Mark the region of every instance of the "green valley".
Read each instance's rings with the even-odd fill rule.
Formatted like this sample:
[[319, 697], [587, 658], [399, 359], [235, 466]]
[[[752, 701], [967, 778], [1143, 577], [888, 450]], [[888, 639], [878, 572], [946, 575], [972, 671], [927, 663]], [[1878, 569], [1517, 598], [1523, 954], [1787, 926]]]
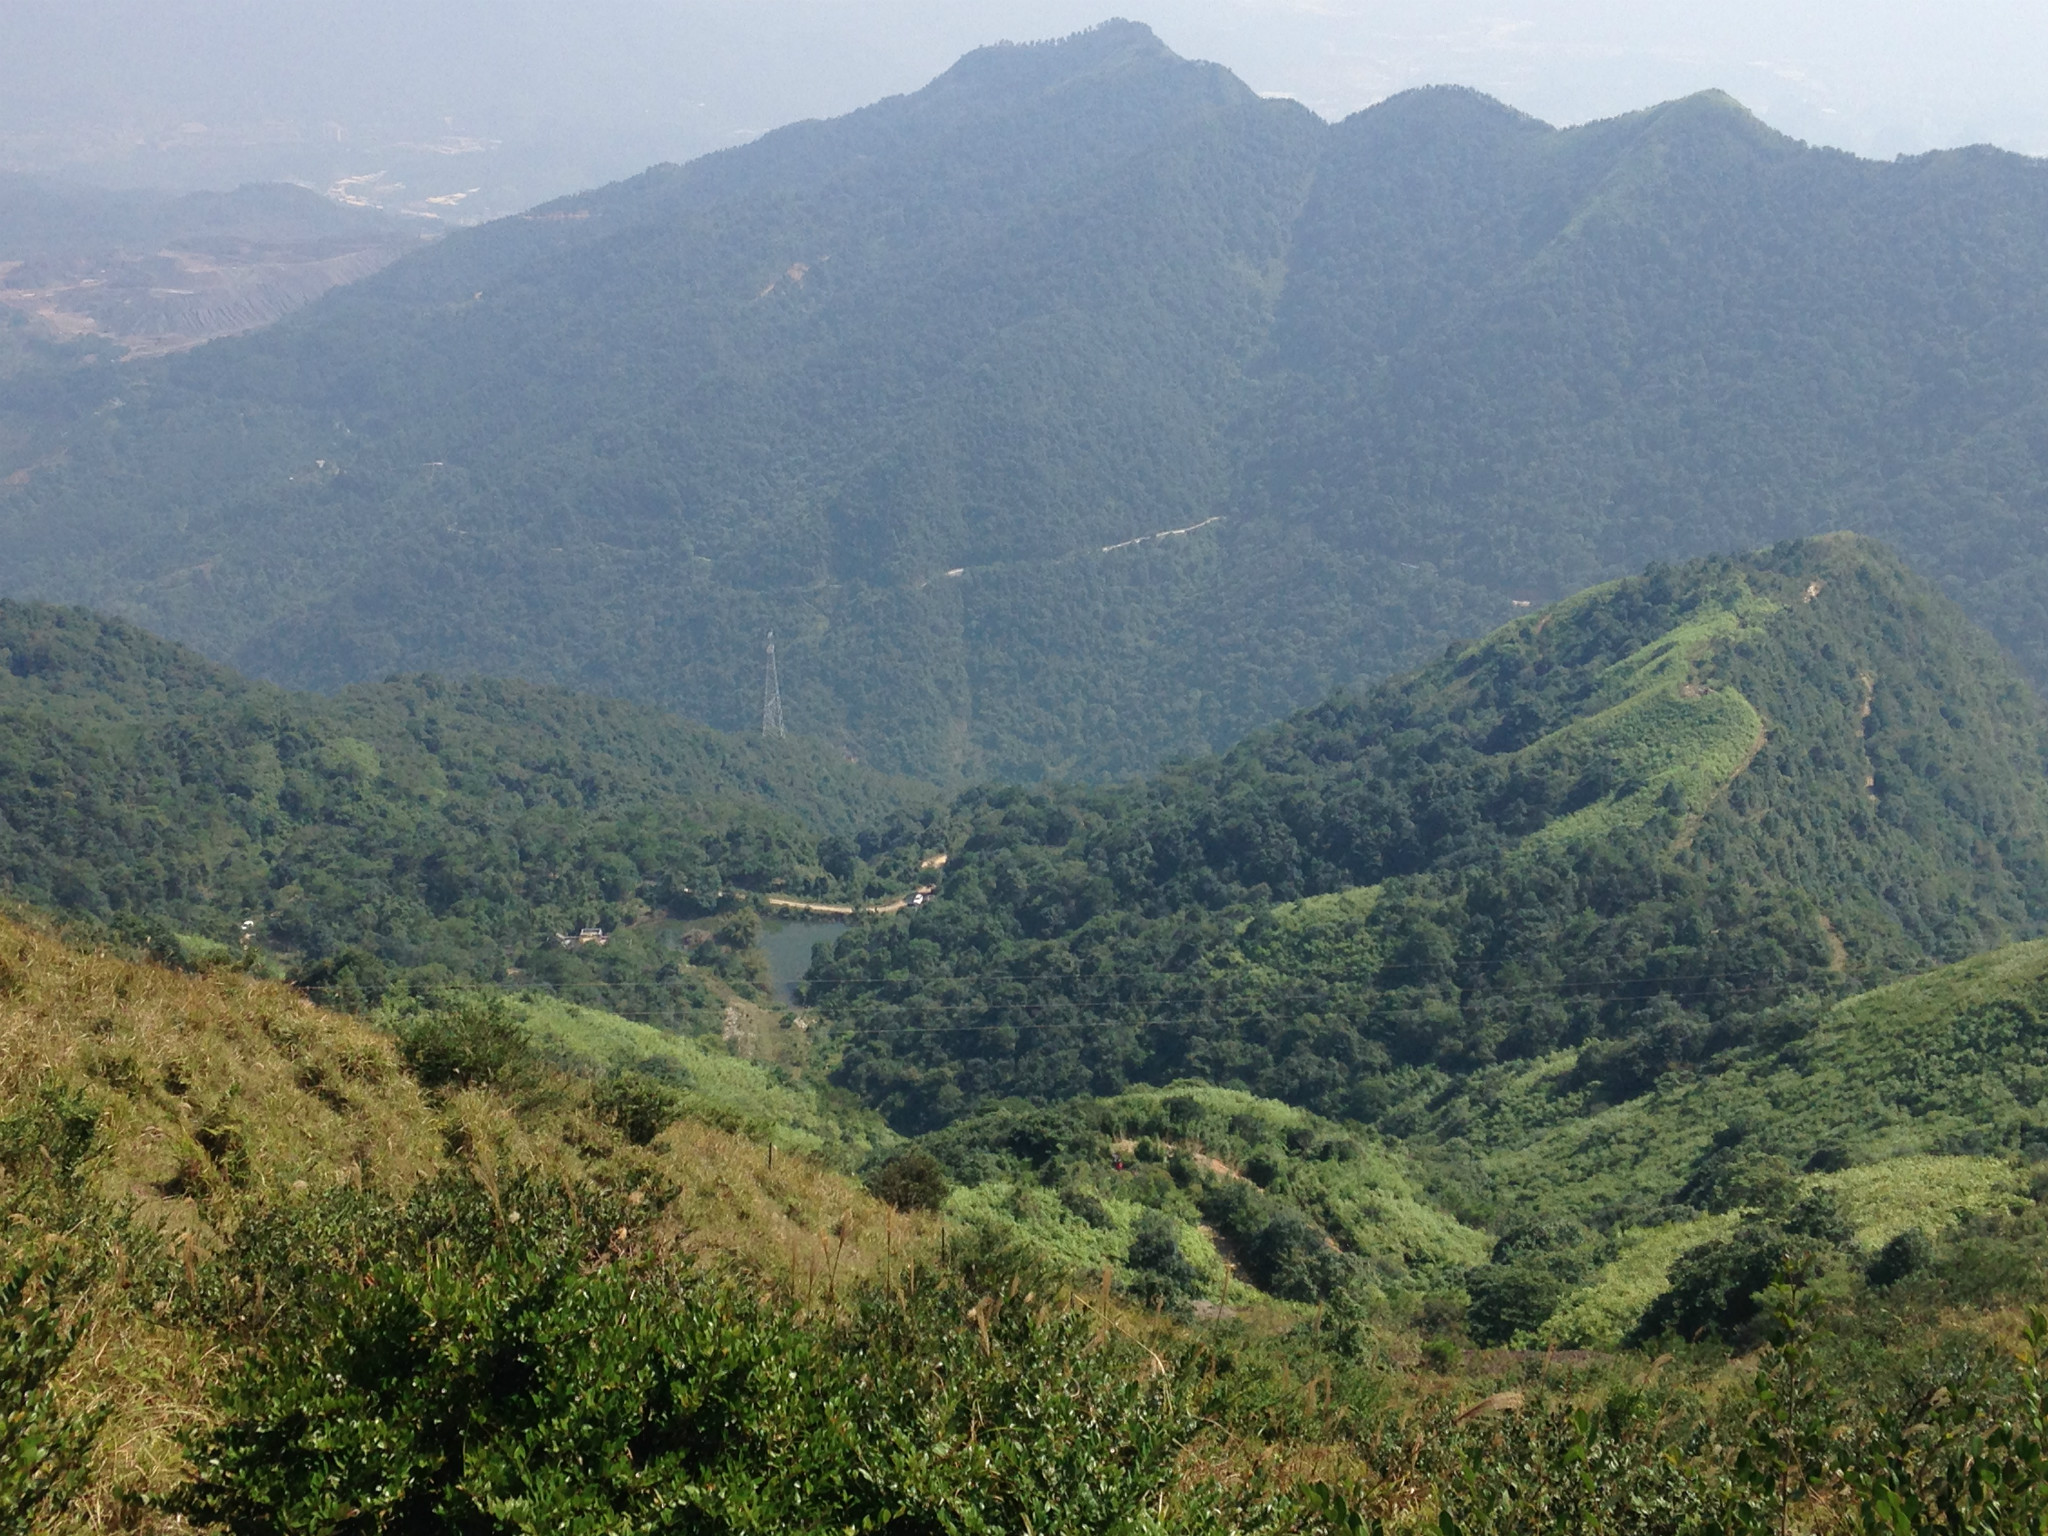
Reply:
[[[148, 358], [6, 322], [0, 365], [0, 1536], [1297, 1536], [1999, 1536], [2048, 1528], [2048, 521], [2048, 186], [2042, 162], [1977, 148], [1877, 163], [1783, 139], [1718, 92], [1557, 130], [1467, 89], [1409, 90], [1334, 124], [1115, 21], [1054, 43], [978, 49], [921, 89], [427, 242], [275, 188], [182, 200], [0, 188], [42, 245], [33, 279], [172, 347], [254, 316], [163, 286], [191, 220], [268, 262], [264, 229], [406, 253], [259, 329]], [[122, 283], [36, 231], [81, 209], [121, 232]]]

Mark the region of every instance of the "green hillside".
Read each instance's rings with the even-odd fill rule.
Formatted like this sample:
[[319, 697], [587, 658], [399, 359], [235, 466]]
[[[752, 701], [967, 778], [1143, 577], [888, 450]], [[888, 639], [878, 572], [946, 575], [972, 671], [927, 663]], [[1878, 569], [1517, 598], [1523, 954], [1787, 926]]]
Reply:
[[2029, 1174], [2048, 1146], [2037, 1087], [2048, 1064], [2048, 942], [2032, 940], [1774, 1022], [1765, 1039], [1665, 1073], [1646, 1093], [1617, 1102], [1581, 1071], [1582, 1051], [1482, 1074], [1442, 1106], [1415, 1142], [1465, 1202], [1495, 1211], [1497, 1223], [1534, 1212], [1563, 1229], [1606, 1236], [1582, 1247], [1571, 1280], [1522, 1324], [1557, 1342], [1612, 1347], [1668, 1285], [1680, 1255], [1766, 1222], [1785, 1223], [1810, 1196], [1829, 1200], [1847, 1225], [1844, 1236], [1867, 1256], [1907, 1233], [1973, 1232], [1981, 1264], [2007, 1211], [2027, 1206]]
[[1789, 1026], [1808, 1002], [2035, 934], [2048, 917], [2048, 715], [1987, 639], [1878, 545], [1834, 536], [1649, 572], [1529, 615], [1415, 673], [1302, 713], [1232, 749], [1122, 790], [975, 790], [954, 804], [953, 852], [935, 903], [846, 935], [808, 994], [847, 1034], [842, 1077], [905, 1128], [935, 1125], [1008, 1094], [1046, 1101], [1193, 1076], [1403, 1131], [1426, 1123], [1425, 1104], [1464, 1076], [1576, 1046], [1578, 1087], [1630, 1099], [1664, 1074]]
[[452, 236], [264, 331], [176, 358], [22, 388], [22, 437], [0, 443], [0, 586], [116, 611], [273, 681], [320, 688], [418, 670], [509, 675], [636, 698], [732, 729], [756, 718], [762, 633], [777, 632], [791, 723], [882, 767], [939, 782], [1114, 776], [1214, 750], [1338, 687], [1421, 663], [1448, 642], [1645, 563], [1845, 528], [1889, 539], [2044, 681], [2040, 434], [2048, 180], [2040, 163], [1977, 148], [1879, 164], [1790, 142], [1714, 94], [1560, 132], [1465, 90], [1407, 92], [1334, 126], [1168, 51], [1143, 26], [1115, 22], [1057, 44], [979, 50], [920, 91]]
[[[853, 765], [819, 742], [730, 737], [642, 707], [519, 684], [403, 677], [317, 697], [248, 681], [181, 648], [83, 611], [0, 601], [0, 887], [18, 898], [105, 920], [176, 951], [180, 932], [231, 946], [241, 937], [310, 965], [361, 950], [376, 967], [495, 979], [510, 965], [554, 981], [661, 982], [640, 1007], [695, 1007], [706, 1001], [636, 929], [602, 949], [561, 952], [556, 932], [631, 925], [657, 908], [711, 914], [724, 886], [839, 894], [895, 861], [906, 884], [931, 810], [920, 787]], [[837, 877], [820, 864], [820, 838], [839, 848]]]
[[1712, 1179], [1733, 1182], [1749, 1162], [1809, 1171], [1931, 1156], [2038, 1159], [2048, 1148], [2048, 1118], [2035, 1089], [2048, 1060], [2048, 941], [2031, 941], [1852, 997], [1780, 1031], [1783, 1038], [1759, 1043], [1715, 1062], [1712, 1070], [1681, 1069], [1641, 1096], [1615, 1104], [1586, 1089], [1569, 1056], [1528, 1064], [1484, 1091], [1484, 1106], [1468, 1095], [1456, 1108], [1457, 1134], [1482, 1152], [1496, 1200], [1536, 1202], [1578, 1212], [1670, 1202], [1706, 1167]]

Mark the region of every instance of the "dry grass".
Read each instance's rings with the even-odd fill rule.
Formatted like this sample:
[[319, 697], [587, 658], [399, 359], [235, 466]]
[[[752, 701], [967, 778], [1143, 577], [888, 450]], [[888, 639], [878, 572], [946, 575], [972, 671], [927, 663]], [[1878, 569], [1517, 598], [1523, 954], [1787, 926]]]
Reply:
[[205, 1422], [209, 1389], [227, 1359], [220, 1344], [142, 1305], [131, 1274], [139, 1255], [121, 1253], [117, 1229], [182, 1263], [199, 1263], [252, 1208], [306, 1188], [355, 1183], [399, 1195], [458, 1158], [486, 1182], [522, 1171], [543, 1172], [572, 1186], [589, 1179], [640, 1184], [664, 1196], [646, 1239], [658, 1252], [746, 1269], [813, 1310], [831, 1307], [854, 1281], [894, 1270], [933, 1235], [935, 1223], [891, 1212], [842, 1175], [807, 1157], [774, 1151], [706, 1123], [681, 1121], [644, 1149], [629, 1146], [592, 1116], [582, 1083], [549, 1074], [514, 1097], [475, 1089], [435, 1102], [402, 1072], [392, 1040], [357, 1019], [316, 1009], [287, 987], [230, 973], [194, 976], [74, 948], [34, 924], [0, 916], [0, 1118], [16, 1114], [49, 1089], [83, 1090], [99, 1109], [100, 1145], [84, 1168], [83, 1200], [58, 1222], [32, 1203], [29, 1185], [2, 1170], [12, 1249], [63, 1247], [96, 1264], [87, 1326], [69, 1372], [68, 1391], [110, 1407], [90, 1490], [71, 1514], [74, 1530], [172, 1529], [141, 1511], [135, 1496], [171, 1487], [183, 1466], [179, 1436]]

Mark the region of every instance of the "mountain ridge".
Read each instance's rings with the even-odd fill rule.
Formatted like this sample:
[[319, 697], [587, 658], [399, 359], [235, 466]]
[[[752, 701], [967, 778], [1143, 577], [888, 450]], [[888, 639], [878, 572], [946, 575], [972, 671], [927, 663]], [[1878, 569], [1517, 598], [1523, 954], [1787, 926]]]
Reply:
[[2036, 161], [1954, 152], [1888, 165], [1798, 145], [1711, 94], [1560, 130], [1453, 87], [1405, 93], [1335, 125], [1183, 59], [1135, 24], [972, 56], [922, 90], [454, 235], [265, 333], [124, 376], [120, 401], [48, 438], [0, 505], [14, 592], [92, 602], [284, 682], [326, 688], [403, 669], [511, 674], [661, 703], [733, 728], [757, 712], [759, 636], [778, 633], [791, 718], [877, 764], [936, 782], [1113, 776], [1212, 749], [1330, 689], [1420, 662], [1451, 639], [1646, 562], [1849, 526], [1900, 544], [2042, 680], [2048, 636], [2028, 575], [2048, 556], [2028, 509], [2048, 498], [2048, 304], [2030, 254], [2048, 233], [2048, 186]]
[[976, 789], [954, 803], [952, 853], [938, 897], [920, 911], [849, 933], [811, 980], [808, 1000], [848, 1032], [843, 1079], [908, 1129], [928, 1127], [1010, 1094], [1041, 1101], [1194, 1075], [1406, 1133], [1429, 1122], [1423, 1106], [1461, 1080], [1574, 1044], [1584, 1079], [1627, 1097], [1670, 1069], [1728, 1050], [1807, 1004], [2037, 934], [2048, 915], [2048, 713], [1983, 635], [1880, 545], [1834, 535], [1651, 570], [1525, 616], [1413, 673], [1330, 699], [1211, 757], [1114, 790]]

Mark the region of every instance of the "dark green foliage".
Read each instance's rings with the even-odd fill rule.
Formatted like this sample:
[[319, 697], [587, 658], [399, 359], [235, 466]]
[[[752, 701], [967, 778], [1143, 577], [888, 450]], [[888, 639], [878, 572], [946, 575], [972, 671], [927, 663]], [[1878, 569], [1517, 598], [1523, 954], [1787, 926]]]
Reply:
[[1326, 1233], [1292, 1202], [1271, 1198], [1246, 1183], [1223, 1181], [1207, 1187], [1200, 1199], [1202, 1214], [1235, 1245], [1255, 1283], [1272, 1294], [1296, 1301], [1313, 1302], [1327, 1299], [1361, 1276], [1363, 1267], [1355, 1257], [1340, 1250]]
[[2029, 1317], [2019, 1354], [2007, 1381], [1932, 1384], [1886, 1409], [1844, 1470], [1844, 1481], [1857, 1497], [1856, 1536], [1892, 1536], [1922, 1532], [1982, 1533], [2035, 1532], [2048, 1526], [2048, 1319], [2036, 1312]]
[[1433, 1489], [1441, 1506], [1436, 1524], [1441, 1536], [1521, 1536], [1533, 1532], [1567, 1536], [1599, 1531], [1620, 1536], [1726, 1536], [1742, 1528], [1726, 1523], [1726, 1495], [1706, 1468], [1673, 1455], [1675, 1437], [1635, 1392], [1621, 1388], [1599, 1406], [1575, 1408], [1560, 1402], [1540, 1402], [1523, 1411], [1495, 1414], [1444, 1436]]
[[1729, 1238], [1712, 1240], [1683, 1252], [1672, 1267], [1667, 1290], [1648, 1306], [1632, 1332], [1632, 1341], [1640, 1343], [1671, 1335], [1687, 1340], [1710, 1338], [1738, 1344], [1748, 1338], [1764, 1307], [1763, 1293], [1775, 1285], [1799, 1285], [1811, 1280], [1828, 1262], [1828, 1250], [1821, 1244], [1767, 1221], [1745, 1221]]
[[535, 1064], [533, 1048], [503, 998], [464, 993], [402, 1019], [398, 1026], [400, 1049], [408, 1069], [424, 1088], [434, 1089], [503, 1086], [514, 1084]]
[[83, 1089], [47, 1081], [0, 1122], [0, 1159], [14, 1173], [25, 1175], [49, 1174], [61, 1183], [70, 1182], [98, 1143], [100, 1108]]
[[[0, 884], [22, 898], [108, 919], [126, 941], [188, 967], [241, 963], [240, 936], [298, 957], [298, 978], [321, 1000], [352, 1009], [375, 1005], [406, 970], [497, 980], [509, 965], [560, 991], [649, 1014], [695, 1007], [688, 984], [652, 974], [674, 958], [631, 943], [563, 949], [554, 935], [590, 926], [613, 930], [656, 907], [691, 915], [718, 911], [722, 887], [831, 890], [812, 854], [820, 830], [869, 823], [874, 868], [907, 887], [930, 831], [916, 792], [840, 760], [814, 743], [731, 738], [640, 708], [515, 684], [392, 678], [325, 699], [256, 685], [126, 626], [76, 611], [0, 602]], [[726, 912], [722, 927], [752, 921], [752, 913]]]
[[1535, 1332], [1551, 1317], [1569, 1284], [1581, 1278], [1589, 1266], [1588, 1250], [1595, 1245], [1591, 1232], [1576, 1219], [1517, 1213], [1504, 1221], [1487, 1264], [1467, 1271], [1465, 1281], [1469, 1299], [1465, 1323], [1475, 1343], [1490, 1346], [1512, 1343], [1520, 1334]]
[[1855, 1230], [1837, 1197], [1826, 1188], [1815, 1188], [1801, 1197], [1784, 1218], [1783, 1225], [1788, 1234], [1846, 1250], [1854, 1245]]
[[1887, 1241], [1873, 1257], [1865, 1272], [1868, 1283], [1879, 1288], [1891, 1286], [1916, 1275], [1929, 1267], [1934, 1258], [1934, 1247], [1924, 1231], [1916, 1227], [1900, 1233]]
[[[1953, 609], [1878, 547], [1833, 537], [1648, 573], [1522, 620], [1418, 673], [1307, 711], [1214, 757], [1115, 790], [980, 789], [959, 797], [941, 897], [926, 908], [849, 932], [810, 980], [808, 999], [853, 1029], [840, 1077], [905, 1130], [924, 1130], [1006, 1095], [1043, 1102], [1195, 1076], [1407, 1132], [1426, 1122], [1425, 1097], [1455, 1078], [1581, 1044], [1568, 1087], [1613, 1100], [1742, 1052], [1793, 1046], [1839, 987], [1890, 977], [2038, 931], [2048, 912], [2048, 730], [2039, 701]], [[1767, 1148], [1732, 1147], [1682, 1197], [1713, 1209], [1778, 1202], [1795, 1172]]]
[[1073, 1185], [1069, 1185], [1061, 1189], [1059, 1197], [1064, 1209], [1090, 1226], [1099, 1229], [1106, 1229], [1113, 1224], [1109, 1211], [1101, 1198], [1090, 1190]]
[[1549, 1269], [1538, 1264], [1495, 1263], [1473, 1269], [1466, 1280], [1470, 1299], [1466, 1322], [1474, 1342], [1488, 1347], [1510, 1343], [1520, 1334], [1537, 1330], [1554, 1312], [1565, 1288]]
[[152, 363], [70, 370], [27, 443], [1, 461], [0, 537], [10, 588], [102, 603], [280, 679], [324, 687], [404, 669], [497, 670], [661, 702], [733, 729], [758, 719], [762, 633], [776, 631], [790, 720], [877, 763], [940, 780], [1112, 775], [1217, 747], [1338, 685], [1414, 663], [1453, 638], [1641, 564], [1851, 526], [1895, 541], [2047, 677], [2037, 503], [2045, 482], [2028, 434], [2047, 376], [2030, 317], [2041, 309], [2048, 184], [2037, 163], [1979, 148], [1879, 164], [1790, 142], [1713, 93], [1558, 132], [1467, 90], [1409, 91], [1331, 126], [1119, 23], [1049, 47], [979, 51], [924, 90], [458, 234], [264, 332]]
[[1543, 1264], [1555, 1268], [1563, 1264], [1569, 1274], [1571, 1251], [1589, 1240], [1590, 1234], [1584, 1224], [1572, 1218], [1522, 1213], [1511, 1214], [1502, 1224], [1490, 1255], [1491, 1264], [1502, 1265], [1524, 1262]]
[[646, 1146], [683, 1115], [684, 1098], [675, 1088], [651, 1076], [636, 1072], [621, 1072], [601, 1083], [593, 1092], [593, 1105], [602, 1119], [616, 1128], [632, 1145]]
[[54, 1379], [74, 1351], [82, 1324], [67, 1321], [58, 1310], [64, 1276], [55, 1270], [17, 1261], [0, 1280], [0, 1536], [25, 1536], [48, 1529], [50, 1520], [62, 1513], [85, 1482], [87, 1459], [106, 1414], [105, 1407], [82, 1411], [63, 1402]]
[[943, 1169], [935, 1158], [923, 1150], [914, 1149], [891, 1158], [880, 1167], [869, 1182], [870, 1191], [878, 1198], [899, 1210], [936, 1210], [943, 1204], [948, 1188]]
[[1125, 1262], [1124, 1289], [1146, 1305], [1176, 1309], [1203, 1288], [1201, 1275], [1180, 1251], [1176, 1223], [1160, 1212], [1147, 1209], [1134, 1225]]
[[1747, 1124], [1725, 1127], [1696, 1161], [1691, 1174], [1675, 1193], [1678, 1201], [1715, 1214], [1738, 1209], [1757, 1209], [1781, 1217], [1796, 1191], [1796, 1172], [1785, 1158], [1764, 1150], [1751, 1140]]
[[294, 972], [290, 980], [316, 1002], [325, 1007], [358, 1014], [373, 1012], [392, 990], [393, 979], [389, 969], [371, 952], [351, 947], [305, 965]]
[[195, 1479], [176, 1502], [183, 1513], [239, 1531], [326, 1532], [345, 1521], [376, 1529], [540, 1530], [609, 1529], [658, 1517], [667, 1528], [721, 1532], [834, 1532], [886, 1522], [906, 1528], [1099, 1532], [1158, 1507], [1196, 1420], [1182, 1390], [1142, 1379], [1135, 1362], [1088, 1342], [1088, 1320], [1007, 1293], [971, 1304], [960, 1285], [929, 1275], [915, 1299], [871, 1294], [842, 1330], [800, 1328], [742, 1287], [609, 1265], [590, 1272], [501, 1249], [474, 1263], [374, 1267], [337, 1294], [333, 1312], [306, 1336], [280, 1338], [249, 1357], [221, 1393], [218, 1425], [194, 1441]]

